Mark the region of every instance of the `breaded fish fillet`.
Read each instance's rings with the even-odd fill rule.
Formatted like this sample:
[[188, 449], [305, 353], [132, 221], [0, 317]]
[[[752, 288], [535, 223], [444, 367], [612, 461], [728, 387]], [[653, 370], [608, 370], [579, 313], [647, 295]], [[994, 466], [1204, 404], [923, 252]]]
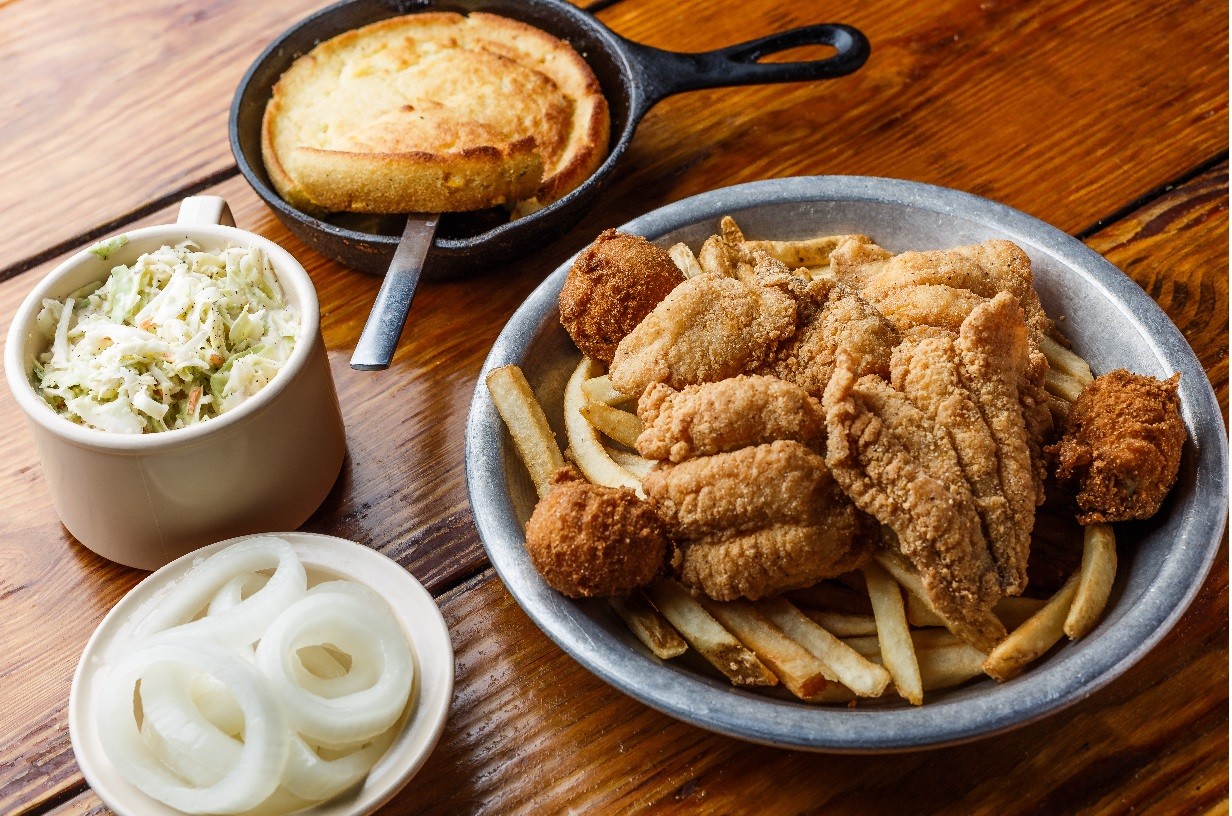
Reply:
[[1018, 595], [1025, 589], [1027, 578], [1026, 570], [1032, 526], [1015, 521], [1002, 486], [997, 444], [974, 397], [962, 381], [962, 356], [957, 344], [957, 336], [942, 329], [919, 328], [909, 331], [894, 352], [892, 363], [892, 384], [933, 421], [937, 429], [950, 439], [973, 495], [990, 551], [996, 564], [1002, 590], [1005, 594]]
[[650, 503], [664, 520], [674, 537], [689, 539], [726, 531], [750, 530], [778, 523], [810, 523], [818, 520], [817, 514], [824, 512], [834, 493], [834, 482], [823, 458], [800, 443], [787, 439], [691, 459], [674, 465], [656, 467], [643, 479], [643, 488]]
[[625, 394], [640, 395], [650, 383], [662, 382], [677, 389], [693, 384], [722, 380], [753, 369], [769, 359], [781, 342], [792, 335], [796, 325], [796, 301], [778, 287], [752, 284], [712, 274], [705, 274], [686, 280], [665, 297], [618, 345], [609, 372], [612, 385]]
[[1033, 458], [1019, 387], [1029, 364], [1027, 329], [1022, 313], [1012, 295], [1002, 294], [975, 309], [961, 327], [956, 344], [962, 356], [962, 382], [972, 394], [997, 444], [1001, 483], [1016, 525], [1030, 530], [1033, 526], [1035, 507], [1043, 502], [1042, 452]]
[[824, 449], [824, 415], [820, 404], [797, 385], [772, 377], [741, 375], [730, 379], [693, 386], [677, 391], [661, 383], [650, 386], [638, 402], [638, 414], [645, 428], [637, 441], [638, 453], [650, 459], [680, 462], [691, 457], [730, 451], [775, 440], [793, 440], [819, 451]]
[[[801, 314], [806, 315], [790, 341], [784, 343], [772, 361], [760, 371], [797, 384], [819, 400], [833, 371], [835, 356], [840, 348], [853, 356], [859, 374], [876, 374], [888, 378], [891, 351], [899, 341], [898, 331], [880, 312], [848, 287], [839, 285], [828, 288], [828, 297], [819, 309], [800, 306]], [[815, 281], [811, 288], [817, 292], [822, 287]]]
[[839, 281], [852, 283], [867, 300], [879, 305], [894, 294], [915, 288], [939, 286], [970, 293], [984, 299], [990, 299], [1002, 292], [1008, 292], [1017, 298], [1032, 329], [1041, 334], [1053, 333], [1053, 326], [1043, 309], [1034, 287], [1030, 260], [1024, 251], [1010, 241], [990, 240], [983, 243], [938, 251], [908, 252], [882, 258], [867, 246], [854, 241], [839, 247], [831, 254], [831, 267]]
[[939, 435], [930, 419], [885, 382], [873, 376], [856, 377], [853, 362], [840, 353], [835, 372], [823, 396], [828, 431], [826, 460], [835, 479], [859, 509], [870, 514], [894, 533], [899, 549], [917, 567], [932, 603], [956, 625], [959, 634], [978, 648], [989, 649], [1006, 633], [988, 612], [1001, 595], [999, 579], [985, 540], [973, 498], [949, 440]]
[[700, 590], [715, 600], [758, 599], [789, 590], [810, 586], [817, 582], [858, 568], [867, 562], [871, 553], [867, 537], [859, 535], [859, 524], [853, 506], [844, 500], [827, 505], [821, 521], [811, 525], [780, 524], [754, 531], [722, 534], [690, 542], [685, 550], [681, 570], [681, 579], [687, 586]]

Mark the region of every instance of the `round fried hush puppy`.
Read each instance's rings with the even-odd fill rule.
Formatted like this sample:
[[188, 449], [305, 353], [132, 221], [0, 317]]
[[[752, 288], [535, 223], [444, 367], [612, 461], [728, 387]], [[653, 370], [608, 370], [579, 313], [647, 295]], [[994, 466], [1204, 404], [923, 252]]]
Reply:
[[536, 506], [526, 528], [526, 548], [536, 569], [553, 589], [573, 598], [623, 596], [651, 581], [662, 569], [668, 553], [669, 543], [663, 524], [654, 511], [631, 490], [594, 485], [584, 480], [572, 468], [566, 467], [553, 474], [551, 490]]
[[617, 346], [684, 278], [667, 252], [641, 237], [607, 229], [575, 259], [559, 297], [560, 322], [584, 354], [609, 366]]
[[1116, 369], [1097, 378], [1079, 396], [1068, 414], [1064, 436], [1047, 451], [1055, 458], [1057, 483], [1062, 490], [1075, 496], [1079, 511], [1077, 518], [1082, 524], [1103, 523], [1149, 518], [1155, 513], [1176, 480], [1186, 431], [1181, 415], [1177, 388], [1179, 373], [1165, 381]]

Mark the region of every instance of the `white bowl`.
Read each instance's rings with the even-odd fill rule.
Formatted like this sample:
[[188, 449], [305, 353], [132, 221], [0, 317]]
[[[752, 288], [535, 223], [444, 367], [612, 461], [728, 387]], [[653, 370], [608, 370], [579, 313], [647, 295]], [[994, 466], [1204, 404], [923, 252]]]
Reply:
[[[215, 222], [231, 220], [223, 199], [203, 196], [185, 199], [178, 223], [126, 231], [128, 243], [103, 260], [83, 249], [47, 275], [23, 301], [11, 324], [3, 356], [9, 388], [28, 419], [55, 509], [67, 529], [83, 544], [104, 557], [128, 566], [151, 570], [212, 541], [263, 530], [298, 528], [318, 507], [335, 483], [345, 456], [345, 436], [339, 406], [319, 328], [319, 304], [306, 270], [284, 249], [264, 237]], [[89, 283], [104, 279], [117, 264], [131, 264], [143, 253], [191, 239], [206, 249], [256, 245], [269, 257], [289, 302], [301, 315], [293, 352], [280, 372], [260, 392], [237, 407], [198, 425], [164, 432], [132, 435], [106, 432], [76, 424], [55, 412], [33, 388], [29, 374], [43, 344], [33, 329], [44, 298], [62, 299]]]
[[[442, 734], [452, 696], [454, 677], [453, 652], [446, 624], [433, 598], [412, 575], [394, 561], [365, 546], [336, 537], [304, 533], [270, 533], [290, 543], [310, 573], [314, 569], [366, 585], [385, 600], [408, 637], [415, 660], [415, 685], [404, 729], [360, 785], [332, 800], [295, 812], [303, 816], [357, 816], [374, 812], [405, 786], [424, 763]], [[71, 742], [79, 767], [94, 792], [117, 816], [176, 816], [181, 813], [148, 796], [125, 780], [102, 750], [98, 732], [96, 677], [100, 669], [123, 656], [134, 612], [198, 562], [241, 539], [223, 541], [182, 557], [154, 573], [131, 590], [104, 618], [85, 647], [72, 682], [68, 716]]]

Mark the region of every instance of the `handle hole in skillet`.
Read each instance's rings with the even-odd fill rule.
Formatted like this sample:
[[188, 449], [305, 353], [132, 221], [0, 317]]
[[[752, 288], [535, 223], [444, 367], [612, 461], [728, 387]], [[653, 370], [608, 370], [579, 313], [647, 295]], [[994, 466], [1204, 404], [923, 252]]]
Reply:
[[798, 63], [823, 61], [836, 55], [839, 51], [833, 46], [818, 44], [795, 47], [765, 55], [756, 61], [761, 64], [770, 63]]

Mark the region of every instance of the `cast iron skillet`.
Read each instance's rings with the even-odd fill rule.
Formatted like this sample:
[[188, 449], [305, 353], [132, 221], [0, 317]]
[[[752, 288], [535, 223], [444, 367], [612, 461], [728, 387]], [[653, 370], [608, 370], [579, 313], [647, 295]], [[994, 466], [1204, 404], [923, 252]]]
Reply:
[[[367, 223], [366, 228], [388, 229], [392, 234], [376, 234], [317, 219], [293, 208], [279, 197], [269, 182], [260, 154], [260, 123], [273, 85], [296, 58], [336, 34], [394, 16], [426, 10], [496, 13], [528, 23], [569, 42], [591, 65], [609, 105], [611, 121], [610, 154], [598, 170], [582, 185], [563, 198], [535, 214], [514, 221], [487, 226], [455, 222], [453, 237], [444, 222], [428, 255], [423, 275], [436, 278], [468, 275], [541, 246], [564, 233], [579, 220], [610, 177], [643, 115], [658, 101], [678, 92], [715, 87], [825, 79], [846, 75], [862, 67], [871, 50], [865, 36], [855, 28], [837, 24], [811, 25], [706, 53], [682, 54], [660, 50], [626, 40], [609, 30], [589, 14], [559, 0], [345, 0], [300, 21], [275, 40], [256, 60], [240, 82], [230, 113], [230, 143], [240, 171], [291, 232], [315, 250], [343, 264], [369, 273], [384, 274], [392, 259], [405, 219], [398, 216], [387, 224]], [[824, 60], [760, 65], [757, 60], [766, 55], [804, 45], [831, 45], [837, 52]]]

